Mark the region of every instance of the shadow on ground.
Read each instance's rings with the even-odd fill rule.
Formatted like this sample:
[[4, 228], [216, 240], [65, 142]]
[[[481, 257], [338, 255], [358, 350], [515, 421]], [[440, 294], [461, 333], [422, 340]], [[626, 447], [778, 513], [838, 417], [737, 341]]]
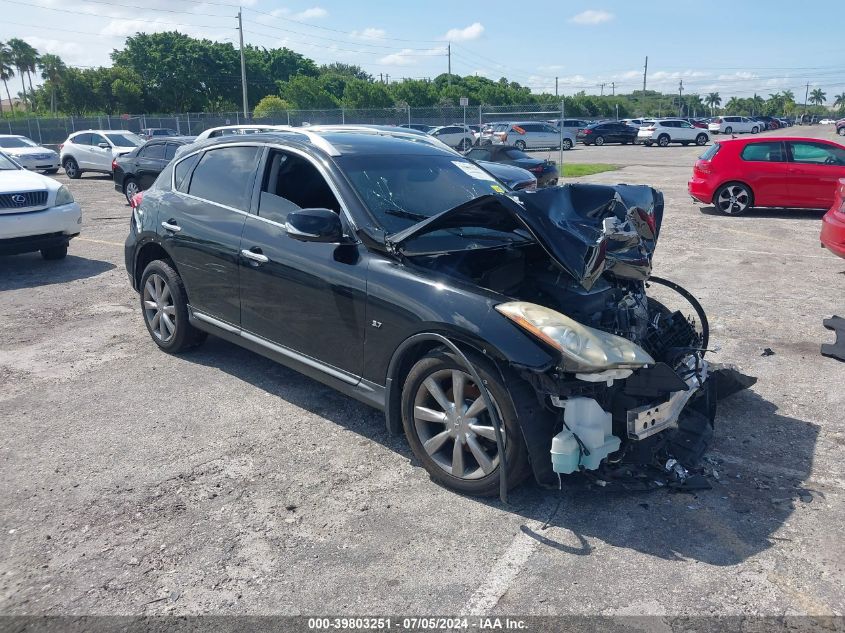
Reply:
[[71, 255], [61, 260], [48, 261], [43, 259], [38, 253], [26, 254], [0, 257], [0, 291], [13, 290], [59, 284], [92, 277], [114, 269], [115, 265], [109, 262]]
[[[524, 524], [519, 529], [542, 545], [565, 555], [590, 555], [594, 547], [589, 543], [599, 540], [614, 547], [630, 549], [663, 559], [692, 559], [718, 566], [735, 565], [770, 547], [775, 534], [792, 513], [795, 503], [811, 502], [815, 494], [802, 485], [809, 476], [819, 428], [814, 424], [778, 414], [776, 406], [748, 389], [720, 402], [714, 455], [720, 475], [713, 483], [713, 489], [692, 494], [672, 492], [664, 489], [643, 493], [600, 487], [577, 475], [565, 477], [561, 491], [545, 490], [530, 481], [511, 493], [510, 503], [505, 507], [497, 500], [456, 497], [456, 503], [483, 503], [543, 524], [545, 529], [535, 530]], [[216, 368], [412, 459], [406, 439], [387, 434], [382, 414], [288, 368], [212, 336], [203, 347], [184, 357], [188, 361]], [[549, 527], [562, 528], [570, 533], [566, 544], [558, 541]], [[781, 450], [788, 437], [789, 453]]]

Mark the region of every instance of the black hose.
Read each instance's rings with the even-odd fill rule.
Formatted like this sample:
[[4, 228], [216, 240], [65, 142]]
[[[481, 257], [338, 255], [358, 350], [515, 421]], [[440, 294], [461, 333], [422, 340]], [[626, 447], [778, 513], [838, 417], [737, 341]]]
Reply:
[[492, 418], [500, 462], [500, 499], [504, 505], [508, 503], [507, 494], [508, 490], [507, 483], [507, 467], [504, 443], [502, 432], [502, 424], [490, 393], [477, 371], [463, 352], [447, 338], [439, 334], [433, 333], [426, 333], [418, 336], [422, 340], [426, 339], [438, 341], [450, 349], [459, 359], [467, 369], [478, 386], [482, 397]]
[[688, 291], [681, 286], [673, 282], [656, 276], [651, 276], [647, 281], [647, 283], [653, 282], [671, 288], [686, 299], [695, 310], [700, 320], [702, 328], [702, 342], [701, 347], [706, 351], [709, 341], [709, 323], [703, 308], [698, 300]]

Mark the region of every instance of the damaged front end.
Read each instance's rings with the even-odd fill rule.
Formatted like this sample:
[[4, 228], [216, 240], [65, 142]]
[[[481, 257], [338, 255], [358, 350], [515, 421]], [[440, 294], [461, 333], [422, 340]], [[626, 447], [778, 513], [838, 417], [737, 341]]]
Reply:
[[[417, 265], [464, 278], [512, 299], [494, 306], [498, 314], [557, 353], [560, 362], [542, 371], [525, 367], [513, 367], [533, 387], [541, 403], [551, 413], [552, 425], [521, 421], [535, 476], [542, 485], [559, 485], [559, 476], [585, 470], [608, 482], [621, 479], [654, 481], [658, 472], [666, 479], [682, 480], [699, 461], [712, 438], [717, 396], [715, 371], [705, 359], [709, 336], [706, 314], [692, 295], [676, 284], [651, 276], [652, 258], [663, 219], [663, 195], [648, 186], [574, 184], [531, 192], [483, 196], [426, 220], [388, 238], [388, 246], [402, 253]], [[512, 233], [525, 238], [500, 249], [468, 247], [459, 251], [415, 252], [406, 246], [414, 236], [469, 226]], [[689, 309], [675, 309], [649, 295], [655, 284], [684, 301]]]

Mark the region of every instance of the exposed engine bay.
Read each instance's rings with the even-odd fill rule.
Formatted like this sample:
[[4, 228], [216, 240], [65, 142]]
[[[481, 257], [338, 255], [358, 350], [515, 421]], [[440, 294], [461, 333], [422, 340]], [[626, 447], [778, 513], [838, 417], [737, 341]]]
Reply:
[[[532, 454], [532, 465], [539, 482], [556, 486], [560, 475], [581, 471], [606, 481], [646, 484], [658, 480], [684, 485], [695, 480], [687, 475], [699, 462], [712, 438], [717, 396], [716, 369], [705, 360], [709, 336], [707, 318], [696, 298], [675, 283], [651, 276], [651, 261], [663, 218], [663, 194], [647, 186], [609, 186], [577, 184], [503, 196], [485, 196], [414, 226], [408, 235], [477, 226], [526, 237], [491, 247], [472, 244], [467, 249], [405, 253], [413, 264], [478, 285], [512, 300], [515, 311], [548, 309], [575, 322], [564, 336], [577, 337], [578, 324], [633, 342], [641, 353], [639, 361], [620, 361], [606, 369], [569, 363], [564, 352], [562, 364], [543, 372], [516, 368], [535, 390], [544, 407], [554, 412], [555, 426], [546, 431], [544, 459]], [[657, 284], [675, 296], [671, 307], [648, 295]], [[409, 235], [392, 236], [397, 244], [409, 239]], [[520, 312], [514, 319], [531, 320]], [[675, 309], [678, 300], [685, 309]]]

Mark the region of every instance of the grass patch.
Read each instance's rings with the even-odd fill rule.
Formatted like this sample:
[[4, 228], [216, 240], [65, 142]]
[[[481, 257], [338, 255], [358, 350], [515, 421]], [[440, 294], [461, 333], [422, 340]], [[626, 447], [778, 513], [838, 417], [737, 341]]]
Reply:
[[595, 163], [568, 163], [564, 161], [562, 177], [579, 177], [621, 169], [618, 165]]

